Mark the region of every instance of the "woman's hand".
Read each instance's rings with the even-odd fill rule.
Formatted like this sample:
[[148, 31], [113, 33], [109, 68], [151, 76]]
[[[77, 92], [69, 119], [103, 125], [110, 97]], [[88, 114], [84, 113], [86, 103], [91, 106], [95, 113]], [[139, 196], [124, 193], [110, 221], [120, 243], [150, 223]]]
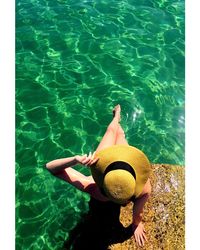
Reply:
[[76, 161], [81, 164], [86, 166], [90, 166], [94, 164], [98, 161], [99, 158], [94, 158], [95, 153], [96, 151], [92, 154], [91, 151], [87, 157], [87, 154], [86, 154], [82, 156], [79, 155], [75, 156]]
[[145, 241], [147, 241], [147, 239], [145, 233], [144, 225], [143, 225], [141, 221], [137, 226], [133, 224], [132, 228], [133, 227], [134, 236], [136, 241], [136, 242], [140, 247], [144, 246]]

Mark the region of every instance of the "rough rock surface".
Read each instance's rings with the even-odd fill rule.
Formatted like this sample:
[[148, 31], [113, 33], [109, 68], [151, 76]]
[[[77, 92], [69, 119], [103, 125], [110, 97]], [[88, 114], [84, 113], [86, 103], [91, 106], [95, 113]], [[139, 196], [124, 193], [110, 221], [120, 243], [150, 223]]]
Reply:
[[156, 164], [152, 166], [153, 170], [150, 179], [152, 186], [152, 193], [150, 198], [145, 205], [143, 216], [143, 222], [145, 227], [148, 240], [143, 248], [137, 246], [133, 237], [131, 225], [132, 221], [132, 208], [133, 204], [131, 203], [124, 207], [111, 202], [111, 203], [90, 200], [90, 208], [87, 214], [84, 215], [81, 220], [70, 233], [68, 238], [64, 244], [64, 249], [67, 250], [71, 249], [76, 250], [136, 250], [140, 249], [149, 250], [180, 250], [185, 249], [184, 242], [185, 227], [184, 222], [184, 167], [164, 164]]
[[[153, 249], [160, 250], [185, 249], [184, 240], [185, 231], [184, 214], [185, 209], [184, 190], [184, 167], [180, 166], [163, 164], [152, 164], [153, 171], [150, 178], [152, 186], [152, 194], [148, 202], [145, 206], [143, 220], [145, 227], [148, 240], [143, 248], [137, 246], [134, 239], [130, 238], [121, 243], [111, 244], [107, 249], [114, 250], [134, 250], [138, 249], [155, 250]], [[126, 227], [131, 224], [132, 218], [131, 219], [132, 204], [128, 204], [127, 206], [121, 208], [120, 219], [121, 223]]]

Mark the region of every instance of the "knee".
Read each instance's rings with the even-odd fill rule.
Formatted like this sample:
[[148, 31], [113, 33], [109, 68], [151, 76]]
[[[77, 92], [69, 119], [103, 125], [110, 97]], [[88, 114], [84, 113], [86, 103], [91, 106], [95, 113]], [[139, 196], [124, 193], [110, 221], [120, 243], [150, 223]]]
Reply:
[[107, 132], [116, 133], [116, 127], [112, 125], [109, 125], [107, 128]]
[[117, 132], [117, 134], [122, 136], [125, 137], [125, 135], [124, 130], [120, 127]]

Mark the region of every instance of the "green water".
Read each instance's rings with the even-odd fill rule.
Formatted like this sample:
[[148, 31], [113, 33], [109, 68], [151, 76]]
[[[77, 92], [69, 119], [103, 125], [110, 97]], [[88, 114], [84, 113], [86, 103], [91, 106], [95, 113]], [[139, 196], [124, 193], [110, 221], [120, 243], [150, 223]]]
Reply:
[[[120, 103], [122, 108], [122, 125], [126, 133], [129, 143], [143, 150], [148, 156], [151, 162], [158, 163], [184, 164], [184, 0], [158, 0], [113, 1], [103, 0], [77, 1], [58, 0], [54, 1], [40, 0], [17, 0], [16, 5], [16, 183], [16, 250], [39, 249], [62, 249], [63, 243], [67, 238], [70, 231], [80, 219], [83, 212], [87, 211], [89, 197], [67, 184], [50, 175], [44, 167], [46, 162], [54, 159], [88, 152], [95, 149], [111, 119], [113, 106]], [[78, 165], [77, 169], [88, 175], [88, 170]]]

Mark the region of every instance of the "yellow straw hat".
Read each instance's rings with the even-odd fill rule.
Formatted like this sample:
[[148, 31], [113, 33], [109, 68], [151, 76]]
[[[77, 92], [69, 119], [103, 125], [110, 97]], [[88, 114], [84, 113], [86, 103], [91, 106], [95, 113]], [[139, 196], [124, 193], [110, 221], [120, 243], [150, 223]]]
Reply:
[[127, 145], [115, 145], [101, 150], [95, 154], [95, 157], [98, 157], [99, 159], [95, 165], [91, 167], [92, 175], [96, 183], [109, 199], [117, 203], [122, 204], [129, 200], [133, 197], [138, 197], [142, 191], [144, 186], [147, 181], [151, 171], [150, 163], [148, 159], [144, 153], [140, 150], [134, 147]]

